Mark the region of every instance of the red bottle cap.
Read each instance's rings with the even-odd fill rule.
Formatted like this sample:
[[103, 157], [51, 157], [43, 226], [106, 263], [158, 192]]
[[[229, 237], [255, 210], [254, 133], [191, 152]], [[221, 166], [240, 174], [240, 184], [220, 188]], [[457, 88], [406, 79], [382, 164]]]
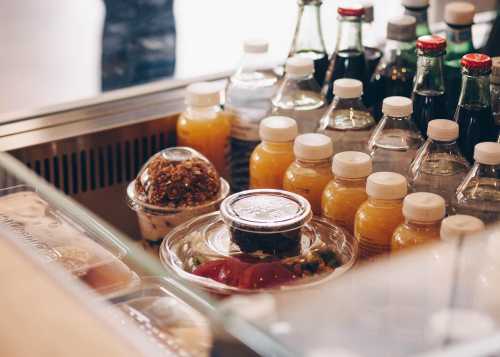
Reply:
[[358, 4], [343, 4], [338, 7], [338, 14], [342, 16], [353, 16], [360, 17], [364, 15], [364, 9], [362, 5]]
[[486, 70], [491, 69], [492, 65], [492, 58], [487, 55], [476, 53], [470, 53], [465, 55], [464, 55], [461, 60], [461, 65], [466, 68], [469, 69], [473, 69]]
[[417, 48], [421, 50], [442, 51], [446, 50], [446, 39], [440, 36], [434, 35], [425, 35], [427, 36], [422, 36], [418, 38], [417, 43]]

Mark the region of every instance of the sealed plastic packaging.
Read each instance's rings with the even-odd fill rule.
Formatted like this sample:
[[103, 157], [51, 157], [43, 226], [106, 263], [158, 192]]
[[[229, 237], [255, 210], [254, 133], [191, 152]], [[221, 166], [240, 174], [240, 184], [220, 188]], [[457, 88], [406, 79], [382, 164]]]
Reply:
[[127, 254], [127, 249], [117, 241], [105, 240], [96, 235], [84, 230], [53, 207], [30, 187], [24, 185], [0, 190], [0, 225], [13, 232], [23, 243], [32, 247], [42, 258], [48, 264], [58, 264], [93, 289], [103, 294], [111, 294], [123, 289], [136, 285], [139, 280], [138, 276], [121, 261]]
[[221, 205], [221, 211], [196, 218], [176, 228], [165, 239], [160, 251], [160, 256], [163, 264], [173, 269], [183, 277], [205, 288], [218, 293], [247, 292], [266, 289], [284, 289], [307, 286], [341, 274], [347, 270], [354, 264], [357, 254], [357, 243], [347, 231], [319, 218], [312, 218], [311, 208], [307, 200], [299, 195], [279, 190], [250, 190], [235, 194], [227, 198]]

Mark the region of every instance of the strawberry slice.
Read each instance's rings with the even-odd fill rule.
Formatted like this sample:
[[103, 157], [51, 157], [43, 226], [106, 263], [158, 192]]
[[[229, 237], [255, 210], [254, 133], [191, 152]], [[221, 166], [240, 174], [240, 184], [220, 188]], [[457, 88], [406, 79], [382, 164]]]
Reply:
[[241, 276], [245, 269], [251, 265], [234, 258], [226, 258], [224, 259], [219, 259], [206, 262], [197, 267], [193, 272], [193, 274], [211, 279], [224, 284], [232, 286], [238, 286]]
[[239, 287], [246, 289], [254, 289], [267, 288], [287, 283], [297, 278], [293, 273], [278, 262], [274, 262], [270, 263], [261, 263], [255, 264], [245, 269], [241, 278], [239, 281]]

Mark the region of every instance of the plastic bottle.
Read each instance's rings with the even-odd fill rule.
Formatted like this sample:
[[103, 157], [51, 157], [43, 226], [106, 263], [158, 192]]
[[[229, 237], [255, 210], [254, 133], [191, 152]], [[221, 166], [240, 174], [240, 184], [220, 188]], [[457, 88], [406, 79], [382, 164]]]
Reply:
[[402, 212], [402, 202], [407, 193], [407, 182], [404, 176], [391, 172], [377, 172], [370, 175], [367, 180], [366, 191], [369, 199], [361, 205], [356, 214], [354, 231], [355, 236], [359, 243], [359, 258], [363, 260], [372, 258], [378, 255], [390, 252], [392, 235], [394, 231], [404, 220]]
[[374, 116], [376, 120], [380, 120], [382, 113], [382, 103], [383, 99], [391, 96], [400, 96], [411, 97], [413, 89], [413, 82], [416, 71], [416, 52], [415, 48], [416, 34], [416, 22], [414, 17], [406, 15], [390, 19], [387, 25], [387, 40], [384, 52], [384, 56], [375, 71], [371, 79], [368, 89], [369, 102], [373, 109]]
[[443, 70], [443, 58], [446, 48], [446, 41], [443, 37], [437, 36], [423, 36], [417, 39], [417, 53], [418, 57], [417, 64], [417, 70], [414, 83], [412, 98], [414, 107], [413, 112], [414, 119], [423, 136], [426, 137], [428, 122], [433, 119], [450, 117], [447, 112]]
[[285, 68], [285, 78], [283, 82], [272, 100], [273, 109], [272, 113], [276, 116], [286, 116], [294, 119], [297, 123], [299, 133], [309, 133], [317, 130], [321, 116], [325, 110], [326, 104], [321, 94], [321, 90], [318, 84], [313, 77], [314, 69], [313, 59], [295, 56], [287, 60]]
[[445, 199], [448, 210], [455, 196], [456, 190], [463, 180], [469, 169], [469, 165], [466, 159], [461, 154], [456, 141], [458, 137], [459, 129], [457, 124], [451, 120], [441, 119], [437, 119], [429, 122], [428, 131], [428, 139], [418, 152], [410, 167], [408, 178], [412, 192], [429, 192], [441, 195]]
[[333, 148], [331, 140], [329, 137], [321, 134], [312, 133], [300, 135], [295, 139], [294, 146], [295, 161], [289, 167], [284, 175], [283, 186], [284, 190], [300, 194], [308, 200], [315, 215], [321, 215], [321, 202], [323, 190], [332, 178], [331, 167]]
[[498, 142], [500, 142], [500, 57], [493, 58], [491, 81], [491, 89], [490, 87], [491, 95], [491, 103], [492, 111], [495, 122], [497, 128], [498, 136]]
[[334, 147], [334, 152], [351, 151], [367, 151], [367, 146], [372, 130], [376, 123], [374, 119], [364, 105], [362, 99], [363, 83], [358, 80], [345, 78], [334, 81], [334, 93], [335, 97], [330, 107], [325, 115], [321, 118], [318, 132], [322, 133], [331, 137]]
[[475, 216], [483, 220], [485, 224], [494, 223], [500, 221], [500, 143], [484, 142], [476, 145], [474, 153], [475, 164], [469, 172], [457, 190], [456, 199], [454, 206], [456, 213]]
[[464, 156], [472, 163], [474, 150], [475, 145], [481, 142], [488, 141], [497, 141], [497, 136], [496, 129], [491, 108], [490, 77], [492, 62], [489, 56], [481, 54], [467, 54], [462, 59], [462, 87], [458, 106], [454, 118], [460, 128], [459, 145]]
[[343, 78], [351, 78], [360, 80], [365, 84], [367, 80], [366, 65], [364, 51], [362, 43], [362, 18], [364, 14], [364, 8], [360, 5], [353, 5], [338, 6], [338, 23], [337, 39], [334, 53], [332, 54], [322, 90], [322, 92], [329, 103], [333, 100], [333, 84], [335, 80]]
[[260, 137], [262, 141], [255, 149], [252, 154], [250, 161], [250, 187], [253, 189], [263, 188], [278, 189], [282, 189], [283, 183], [283, 177], [287, 169], [294, 160], [293, 146], [294, 140], [298, 132], [295, 120], [285, 117], [278, 117], [269, 117], [261, 121], [260, 126]]
[[220, 174], [225, 177], [229, 177], [229, 168], [230, 138], [231, 126], [230, 117], [222, 112], [220, 105], [221, 99], [220, 86], [214, 83], [204, 82], [200, 82], [189, 85], [186, 90], [186, 109], [180, 116], [177, 122], [177, 138], [179, 146], [188, 146], [200, 152], [204, 155], [213, 163]]
[[403, 175], [407, 175], [409, 167], [423, 141], [421, 136], [413, 121], [411, 114], [413, 109], [412, 102], [409, 98], [393, 96], [384, 99], [382, 109], [384, 116], [377, 126], [374, 130], [368, 144], [368, 148], [373, 160], [373, 171], [387, 171], [399, 173]]
[[464, 237], [472, 235], [480, 232], [484, 230], [485, 226], [483, 222], [479, 219], [475, 217], [467, 215], [454, 215], [444, 218], [441, 224], [440, 233], [440, 237], [442, 241], [447, 241]]
[[382, 50], [381, 52], [382, 44], [377, 36], [377, 32], [373, 26], [374, 18], [374, 8], [373, 3], [369, 0], [364, 0], [362, 4], [364, 11], [362, 26], [362, 41], [367, 68], [366, 71], [366, 79], [369, 80], [382, 57]]
[[398, 227], [393, 233], [391, 249], [393, 252], [409, 248], [426, 243], [439, 240], [440, 238], [440, 229], [441, 221], [444, 217], [446, 212], [445, 205], [445, 200], [437, 194], [425, 192], [418, 192], [407, 195], [403, 202], [403, 214], [405, 218], [405, 222]]
[[428, 16], [429, 0], [402, 0], [401, 4], [402, 4], [405, 9], [405, 14], [415, 17], [417, 24], [417, 28], [416, 32], [418, 37], [422, 36], [431, 35], [430, 28], [428, 22]]
[[264, 40], [255, 39], [245, 41], [243, 45], [244, 54], [236, 71], [231, 77], [226, 92], [226, 98], [225, 109], [232, 114], [231, 147], [231, 181], [233, 190], [238, 191], [248, 188], [248, 164], [251, 153], [260, 140], [258, 131], [260, 121], [271, 113], [271, 100], [277, 89], [277, 76], [267, 68], [269, 64], [267, 55], [268, 43]]
[[466, 2], [458, 1], [449, 3], [445, 7], [445, 12], [444, 16], [447, 27], [446, 31], [447, 43], [447, 52], [445, 56], [444, 66], [445, 80], [445, 89], [449, 114], [453, 115], [457, 106], [460, 93], [461, 81], [462, 77], [461, 70], [461, 58], [468, 53], [474, 52], [474, 47], [472, 41], [472, 28], [475, 12], [475, 7], [472, 3]]
[[298, 0], [299, 11], [291, 48], [288, 57], [299, 56], [310, 58], [314, 61], [314, 77], [320, 86], [323, 84], [329, 61], [327, 52], [323, 36], [321, 22], [321, 12], [322, 0]]
[[332, 172], [334, 177], [325, 188], [322, 198], [322, 214], [333, 223], [346, 229], [353, 234], [354, 231], [354, 221], [356, 213], [360, 205], [367, 200], [366, 187], [366, 182], [367, 178], [372, 172], [372, 168], [371, 157], [365, 153], [353, 151], [347, 151], [336, 154], [333, 158], [332, 165]]

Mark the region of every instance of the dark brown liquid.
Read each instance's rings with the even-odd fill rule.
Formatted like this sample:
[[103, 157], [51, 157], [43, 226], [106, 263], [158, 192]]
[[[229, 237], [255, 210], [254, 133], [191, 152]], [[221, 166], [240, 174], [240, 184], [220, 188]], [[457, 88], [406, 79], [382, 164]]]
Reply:
[[427, 129], [429, 121], [436, 119], [448, 119], [445, 94], [432, 91], [423, 91], [413, 93], [413, 115], [416, 123], [423, 137], [427, 138]]
[[345, 78], [351, 78], [361, 80], [365, 85], [366, 77], [366, 65], [364, 53], [354, 50], [345, 50], [334, 54], [330, 62], [327, 77], [328, 83], [325, 81], [323, 90], [327, 100], [330, 102], [333, 100], [333, 82], [338, 79]]

